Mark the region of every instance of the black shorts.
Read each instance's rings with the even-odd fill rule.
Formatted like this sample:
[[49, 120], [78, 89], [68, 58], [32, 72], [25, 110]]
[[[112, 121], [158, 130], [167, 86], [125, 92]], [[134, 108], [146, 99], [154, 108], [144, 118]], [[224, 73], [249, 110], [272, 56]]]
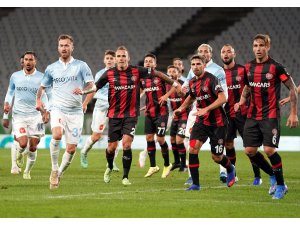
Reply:
[[171, 124], [170, 132], [170, 136], [178, 136], [184, 138], [185, 138], [185, 134], [187, 122], [187, 120], [179, 120], [175, 121], [173, 120]]
[[279, 144], [280, 134], [280, 120], [278, 119], [272, 119], [256, 120], [249, 118], [245, 121], [244, 134], [243, 143], [244, 141], [244, 147], [259, 147], [262, 145], [271, 147], [275, 147], [277, 148]]
[[246, 119], [246, 116], [247, 115], [243, 116], [240, 114], [238, 114], [237, 117], [231, 118], [232, 117], [228, 117], [228, 121], [229, 121], [228, 125], [227, 136], [226, 140], [229, 141], [234, 140], [237, 136], [237, 130], [242, 138], [243, 138], [243, 132]]
[[167, 125], [168, 119], [168, 115], [164, 115], [166, 116], [154, 117], [145, 116], [145, 126], [144, 128], [145, 134], [155, 134], [160, 137], [161, 137], [165, 136], [166, 132]]
[[223, 153], [224, 147], [224, 143], [226, 139], [227, 125], [219, 127], [213, 126], [207, 126], [202, 123], [196, 122], [193, 127], [192, 130], [190, 138], [190, 143], [196, 140], [198, 140], [204, 143], [205, 143], [208, 138], [210, 138], [211, 152], [212, 154], [217, 155], [222, 155]]
[[127, 118], [109, 118], [108, 135], [108, 142], [113, 142], [121, 140], [124, 134], [131, 136], [133, 138], [135, 134], [135, 132], [137, 121], [137, 117], [129, 117]]

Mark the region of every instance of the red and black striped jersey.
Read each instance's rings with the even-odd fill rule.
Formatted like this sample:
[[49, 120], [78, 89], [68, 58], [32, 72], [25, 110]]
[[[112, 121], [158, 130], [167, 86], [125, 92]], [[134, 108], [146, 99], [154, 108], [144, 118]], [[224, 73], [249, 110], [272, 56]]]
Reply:
[[145, 103], [146, 107], [145, 111], [145, 115], [151, 117], [156, 117], [168, 115], [168, 110], [167, 103], [164, 103], [164, 105], [160, 106], [159, 101], [160, 97], [161, 97], [166, 94], [166, 83], [158, 77], [154, 77], [151, 79], [142, 79], [140, 80], [141, 86], [145, 93], [146, 97]]
[[153, 70], [142, 67], [129, 65], [127, 69], [123, 71], [119, 71], [116, 67], [110, 69], [105, 72], [96, 83], [97, 90], [98, 89], [102, 88], [108, 81], [109, 85], [108, 99], [109, 103], [108, 113], [107, 116], [110, 118], [121, 118], [136, 117], [139, 115], [140, 101], [140, 80], [152, 77]]
[[[236, 113], [234, 109], [234, 105], [240, 101], [240, 98], [245, 85], [245, 80], [247, 79], [246, 74], [246, 70], [244, 66], [237, 64], [235, 64], [233, 68], [229, 69], [224, 69], [226, 76], [226, 80], [228, 91], [228, 100], [226, 104], [225, 105], [225, 111], [228, 117], [234, 118], [236, 117]], [[240, 112], [244, 117], [247, 113], [247, 106], [246, 104], [240, 107]]]
[[[177, 94], [177, 91], [169, 96], [169, 100], [172, 111], [174, 111], [180, 107], [188, 96], [189, 95], [188, 92], [185, 96], [181, 96]], [[175, 115], [173, 119], [175, 121], [182, 120], [186, 120], [188, 119], [188, 115], [191, 109], [190, 107], [187, 108], [181, 111], [181, 114], [177, 116]], [[167, 85], [167, 90], [169, 91], [172, 87], [171, 85]], [[182, 85], [183, 85], [184, 81], [180, 80], [176, 80]]]
[[[202, 77], [198, 78], [198, 80], [196, 76], [192, 78], [189, 82], [189, 86], [190, 90], [189, 93], [192, 98], [196, 99], [197, 103], [196, 108], [204, 108], [210, 105], [217, 99], [220, 92], [224, 92], [220, 83], [219, 79], [213, 75], [207, 72], [205, 72]], [[197, 115], [196, 122], [200, 122], [200, 120], [203, 120], [203, 124], [209, 126], [215, 126], [219, 127], [227, 124], [227, 119], [224, 108], [221, 106], [204, 115], [204, 116], [200, 118]]]
[[281, 82], [287, 81], [290, 77], [290, 76], [284, 67], [273, 59], [269, 57], [267, 61], [263, 63], [257, 63], [255, 59], [245, 65], [246, 69], [247, 76], [246, 83], [251, 89], [250, 96], [250, 104], [247, 115], [247, 118], [252, 118], [256, 120], [260, 120], [268, 118], [280, 118], [280, 109], [279, 104], [281, 88]]

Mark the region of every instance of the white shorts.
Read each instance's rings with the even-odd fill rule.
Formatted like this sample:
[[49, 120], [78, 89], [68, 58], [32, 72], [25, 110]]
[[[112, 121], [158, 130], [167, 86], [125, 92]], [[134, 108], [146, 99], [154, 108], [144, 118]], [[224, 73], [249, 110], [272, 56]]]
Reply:
[[109, 110], [102, 110], [98, 108], [95, 107], [93, 111], [93, 118], [91, 126], [92, 131], [96, 133], [103, 133], [104, 130], [107, 124], [108, 120], [107, 115], [107, 111]]
[[45, 126], [42, 120], [42, 117], [39, 113], [38, 115], [32, 116], [22, 117], [14, 116], [12, 119], [12, 133], [18, 138], [22, 136], [26, 136], [30, 137], [35, 136], [40, 137], [45, 135]]
[[189, 114], [186, 127], [185, 134], [186, 138], [190, 138], [191, 130], [192, 132], [192, 127], [193, 127], [196, 120], [196, 115], [192, 115], [197, 111], [196, 108], [197, 107], [193, 107]]
[[77, 145], [79, 143], [82, 131], [84, 115], [82, 114], [70, 114], [64, 113], [58, 110], [53, 110], [50, 112], [51, 124], [51, 130], [55, 127], [60, 127], [64, 130], [65, 134], [65, 139], [67, 144], [75, 144]]

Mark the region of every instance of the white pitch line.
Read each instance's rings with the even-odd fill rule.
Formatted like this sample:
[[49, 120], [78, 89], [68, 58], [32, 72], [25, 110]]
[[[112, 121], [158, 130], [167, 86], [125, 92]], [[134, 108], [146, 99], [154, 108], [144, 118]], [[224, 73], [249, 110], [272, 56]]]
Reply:
[[[170, 191], [168, 192], [175, 191], [182, 191], [186, 190], [183, 188], [165, 189], [159, 188], [157, 189], [148, 189], [129, 191], [118, 191], [114, 192], [92, 193], [79, 194], [67, 195], [58, 195], [52, 196], [54, 195], [48, 196], [50, 195], [46, 196], [46, 198], [55, 199], [74, 198], [78, 197], [102, 195], [110, 195], [119, 194], [138, 193], [149, 193], [153, 192]], [[213, 189], [228, 188], [227, 186], [223, 185], [221, 186], [206, 186], [200, 188], [202, 189]], [[253, 185], [237, 185], [239, 184], [233, 186], [238, 187], [248, 187]]]

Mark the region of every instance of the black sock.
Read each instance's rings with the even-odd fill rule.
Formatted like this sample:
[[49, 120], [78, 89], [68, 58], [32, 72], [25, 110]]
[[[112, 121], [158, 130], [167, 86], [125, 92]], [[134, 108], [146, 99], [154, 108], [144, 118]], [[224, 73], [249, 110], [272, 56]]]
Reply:
[[232, 172], [233, 168], [231, 163], [228, 157], [224, 155], [223, 156], [222, 160], [217, 164], [223, 165], [222, 166], [227, 169], [227, 173], [228, 173]]
[[178, 153], [177, 144], [175, 143], [171, 143], [172, 147], [172, 151], [174, 156], [174, 162], [175, 164], [179, 164], [180, 162], [179, 151]]
[[226, 148], [226, 155], [234, 166], [236, 162], [236, 152], [234, 147], [231, 149]]
[[109, 154], [106, 148], [106, 157], [108, 164], [108, 168], [112, 170], [113, 168], [113, 164], [115, 153], [116, 152], [110, 153]]
[[189, 153], [189, 167], [192, 179], [193, 180], [193, 184], [198, 185], [200, 185], [199, 178], [199, 172], [200, 162], [198, 156], [198, 154], [193, 154]]
[[269, 158], [272, 165], [273, 170], [277, 181], [277, 185], [284, 185], [284, 180], [283, 176], [282, 163], [280, 155], [276, 152], [271, 156]]
[[169, 150], [167, 142], [163, 143], [165, 144], [160, 145], [161, 147], [162, 154], [164, 161], [164, 166], [166, 167], [170, 165], [169, 158]]
[[156, 165], [156, 146], [154, 141], [147, 141], [147, 150], [150, 161], [150, 165], [151, 167], [155, 167]]
[[128, 178], [128, 175], [131, 167], [132, 157], [132, 150], [130, 149], [126, 150], [123, 150], [123, 156], [122, 160], [123, 164], [123, 179], [126, 178]]
[[181, 166], [181, 168], [185, 168], [186, 166], [186, 149], [183, 143], [179, 144], [177, 144], [177, 146], [179, 154]]
[[254, 164], [260, 168], [266, 173], [270, 176], [274, 175], [274, 174], [273, 170], [271, 166], [262, 154], [258, 151], [257, 152], [254, 156], [251, 157], [249, 156], [251, 163]]
[[261, 178], [260, 170], [261, 169], [254, 164], [250, 164], [252, 165], [252, 168], [254, 173], [254, 177], [258, 177]]

